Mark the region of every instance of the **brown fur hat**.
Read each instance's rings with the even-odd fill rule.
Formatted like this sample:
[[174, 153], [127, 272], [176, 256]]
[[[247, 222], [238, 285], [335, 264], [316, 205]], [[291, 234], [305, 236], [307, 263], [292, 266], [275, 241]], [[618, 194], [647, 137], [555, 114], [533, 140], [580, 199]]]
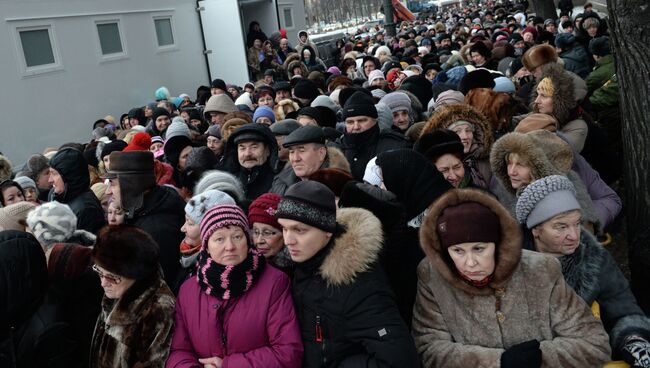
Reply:
[[116, 275], [138, 280], [150, 277], [157, 273], [159, 269], [159, 246], [151, 236], [142, 230], [131, 226], [107, 226], [102, 229], [97, 238], [97, 242], [92, 251], [94, 261], [103, 268]]
[[317, 181], [325, 185], [334, 193], [336, 197], [340, 197], [344, 187], [347, 182], [354, 180], [353, 176], [347, 171], [342, 170], [337, 168], [324, 168], [316, 171], [309, 176], [309, 180]]
[[489, 122], [493, 132], [506, 129], [512, 117], [513, 111], [515, 104], [509, 94], [502, 92], [497, 92], [488, 88], [476, 88], [469, 91], [465, 97], [465, 104], [472, 106], [485, 115]]
[[491, 150], [490, 161], [492, 171], [504, 188], [515, 195], [516, 191], [512, 188], [507, 171], [507, 158], [509, 154], [514, 153], [531, 169], [532, 180], [536, 180], [549, 175], [566, 175], [571, 169], [573, 162], [573, 153], [569, 144], [552, 132], [545, 130], [536, 130], [525, 134], [513, 132], [505, 135], [495, 142]]
[[545, 45], [538, 45], [534, 46], [525, 52], [522, 58], [522, 61], [527, 70], [531, 72], [535, 70], [538, 67], [551, 62], [557, 62], [558, 58], [558, 55], [556, 51], [552, 46], [543, 44]]

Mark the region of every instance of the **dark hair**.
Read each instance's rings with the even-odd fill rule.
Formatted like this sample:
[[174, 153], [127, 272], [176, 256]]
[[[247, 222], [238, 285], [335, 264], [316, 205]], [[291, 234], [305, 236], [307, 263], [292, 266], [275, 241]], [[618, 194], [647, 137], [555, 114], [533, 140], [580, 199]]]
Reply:
[[25, 196], [23, 188], [16, 182], [12, 180], [6, 180], [0, 183], [0, 204], [2, 204], [2, 206], [5, 206], [4, 191], [9, 188], [11, 187], [15, 187], [19, 189], [23, 196], [24, 197]]

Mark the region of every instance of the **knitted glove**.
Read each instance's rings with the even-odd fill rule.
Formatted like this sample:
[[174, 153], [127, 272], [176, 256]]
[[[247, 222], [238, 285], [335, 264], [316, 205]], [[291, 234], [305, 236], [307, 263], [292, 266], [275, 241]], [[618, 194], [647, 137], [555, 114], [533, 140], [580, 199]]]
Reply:
[[626, 362], [635, 368], [650, 368], [650, 342], [639, 336], [628, 336], [626, 339], [621, 353], [624, 360]]
[[540, 368], [542, 363], [542, 354], [539, 341], [535, 340], [531, 340], [513, 346], [504, 351], [501, 356], [501, 368]]

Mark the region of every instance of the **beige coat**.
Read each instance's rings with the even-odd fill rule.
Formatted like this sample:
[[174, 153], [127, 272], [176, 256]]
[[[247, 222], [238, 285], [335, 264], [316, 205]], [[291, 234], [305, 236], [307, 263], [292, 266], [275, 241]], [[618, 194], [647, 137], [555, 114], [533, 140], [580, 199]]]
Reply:
[[[500, 367], [501, 354], [509, 347], [533, 339], [539, 340], [544, 367], [598, 367], [608, 361], [611, 353], [607, 336], [601, 323], [593, 317], [589, 308], [564, 281], [559, 262], [550, 256], [521, 250], [521, 236], [516, 222], [499, 203], [488, 195], [474, 190], [451, 190], [432, 205], [420, 232], [421, 244], [427, 256], [418, 267], [419, 280], [412, 327], [416, 346], [425, 367], [473, 367]], [[443, 208], [468, 201], [481, 203], [494, 211], [500, 217], [502, 241], [497, 245], [497, 263], [493, 281], [486, 287], [479, 289], [461, 280], [448, 262], [443, 259], [435, 225]]]

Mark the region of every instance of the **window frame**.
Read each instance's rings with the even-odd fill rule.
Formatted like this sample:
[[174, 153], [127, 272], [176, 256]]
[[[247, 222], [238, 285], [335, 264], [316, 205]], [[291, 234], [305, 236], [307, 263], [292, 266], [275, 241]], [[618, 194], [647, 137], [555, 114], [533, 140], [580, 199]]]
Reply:
[[[95, 29], [96, 38], [97, 42], [97, 53], [100, 63], [111, 61], [120, 60], [128, 58], [128, 52], [126, 39], [124, 36], [123, 23], [121, 17], [113, 17], [111, 18], [99, 18], [94, 20], [93, 25]], [[117, 53], [105, 54], [103, 53], [99, 31], [99, 26], [104, 24], [117, 24], [118, 32], [122, 49], [122, 51]]]
[[[55, 72], [64, 69], [63, 62], [56, 35], [55, 27], [52, 21], [39, 21], [37, 22], [26, 22], [13, 26], [14, 30], [15, 44], [18, 62], [19, 70], [22, 77], [28, 77]], [[46, 30], [48, 33], [52, 54], [54, 58], [54, 63], [45, 64], [34, 66], [28, 66], [24, 48], [22, 43], [21, 32], [30, 31], [37, 31], [39, 30]]]
[[[153, 35], [156, 42], [155, 44], [157, 48], [157, 53], [172, 51], [178, 50], [177, 32], [176, 31], [172, 14], [159, 14], [157, 15], [153, 15], [152, 17]], [[173, 43], [168, 45], [160, 45], [156, 28], [156, 20], [164, 20], [166, 19], [170, 21], [170, 27]]]
[[[285, 29], [290, 30], [294, 30], [295, 28], [295, 18], [294, 13], [293, 6], [289, 5], [284, 5], [282, 8], [282, 13], [283, 17], [282, 18], [282, 22], [284, 26]], [[292, 24], [289, 28], [286, 23], [286, 17], [285, 10], [289, 10], [291, 18]]]

